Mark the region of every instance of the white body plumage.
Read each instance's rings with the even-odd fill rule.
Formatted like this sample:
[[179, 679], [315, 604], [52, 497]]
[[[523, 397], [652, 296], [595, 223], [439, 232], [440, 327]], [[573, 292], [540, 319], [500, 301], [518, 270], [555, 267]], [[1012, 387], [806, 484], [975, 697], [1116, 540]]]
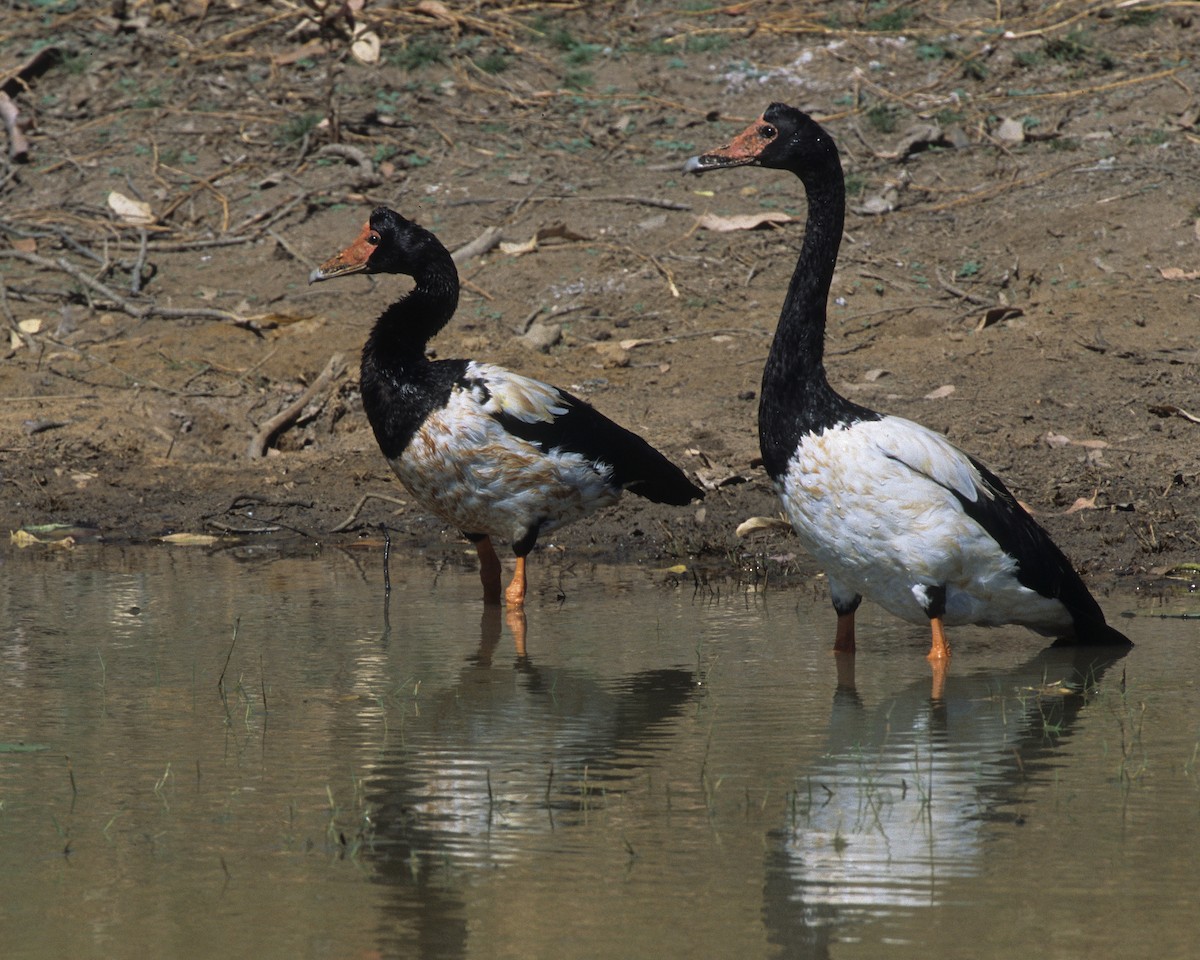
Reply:
[[561, 393], [554, 387], [491, 364], [470, 362], [462, 381], [453, 388], [447, 404], [428, 415], [400, 456], [389, 461], [396, 475], [415, 498], [444, 520], [463, 530], [518, 542], [532, 529], [545, 533], [617, 501], [622, 490], [612, 482], [612, 467], [558, 447], [545, 450], [505, 429], [502, 414], [526, 423], [551, 423], [570, 412]]
[[928, 624], [927, 588], [945, 586], [946, 624], [1021, 624], [1051, 636], [1071, 629], [1071, 615], [1059, 600], [1042, 596], [1017, 581], [1017, 563], [965, 509], [955, 492], [973, 503], [994, 496], [970, 458], [941, 435], [906, 419], [887, 416], [838, 426], [804, 437], [776, 485], [789, 519], [804, 546], [826, 571], [834, 600], [848, 605], [856, 595], [869, 597], [895, 615], [913, 623]]

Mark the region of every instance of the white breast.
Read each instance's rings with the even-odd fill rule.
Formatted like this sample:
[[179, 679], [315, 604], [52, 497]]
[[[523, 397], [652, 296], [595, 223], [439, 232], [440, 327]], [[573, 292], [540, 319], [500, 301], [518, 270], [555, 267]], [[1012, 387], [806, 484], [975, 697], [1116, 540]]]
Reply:
[[849, 600], [856, 594], [871, 598], [897, 616], [914, 623], [928, 622], [919, 599], [923, 586], [947, 586], [946, 623], [1019, 623], [1051, 633], [1070, 626], [1071, 620], [1061, 602], [1044, 598], [1017, 582], [1015, 559], [1007, 555], [981, 525], [966, 513], [952, 489], [973, 501], [990, 495], [970, 460], [942, 436], [903, 418], [885, 417], [876, 421], [863, 421], [805, 437], [776, 485], [786, 512], [803, 545], [826, 570], [835, 599]]
[[544, 533], [617, 501], [621, 490], [609, 481], [611, 470], [601, 469], [579, 454], [555, 449], [547, 453], [509, 433], [491, 413], [501, 408], [522, 418], [550, 420], [563, 411], [550, 404], [556, 395], [551, 388], [486, 365], [473, 365], [469, 372], [484, 378], [485, 391], [479, 388], [455, 388], [447, 405], [428, 416], [401, 456], [391, 461], [392, 469], [411, 494], [427, 509], [465, 532], [484, 533], [509, 541], [519, 540], [534, 526]]

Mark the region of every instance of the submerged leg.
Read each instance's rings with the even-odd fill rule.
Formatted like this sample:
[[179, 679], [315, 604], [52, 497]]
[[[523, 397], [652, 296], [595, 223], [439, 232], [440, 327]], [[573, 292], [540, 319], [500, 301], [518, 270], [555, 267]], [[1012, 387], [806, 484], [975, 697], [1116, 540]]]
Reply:
[[480, 577], [483, 587], [485, 604], [499, 606], [501, 601], [501, 568], [499, 559], [488, 535], [465, 533], [466, 538], [473, 543], [476, 549], [480, 564]]
[[513, 635], [516, 657], [523, 659], [527, 656], [526, 647], [527, 620], [523, 608], [514, 608], [508, 610], [505, 615], [506, 621]]
[[854, 595], [848, 600], [843, 601], [835, 595], [833, 601], [834, 609], [838, 616], [834, 646], [835, 652], [853, 654], [855, 650], [855, 612], [860, 604], [862, 599], [860, 595]]

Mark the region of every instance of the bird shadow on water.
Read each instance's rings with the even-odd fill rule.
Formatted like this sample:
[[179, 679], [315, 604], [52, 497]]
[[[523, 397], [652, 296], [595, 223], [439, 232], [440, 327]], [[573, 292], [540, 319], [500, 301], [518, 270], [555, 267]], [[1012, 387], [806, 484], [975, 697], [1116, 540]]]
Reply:
[[852, 673], [842, 675], [832, 699], [825, 755], [798, 775], [783, 823], [768, 833], [762, 914], [771, 942], [782, 948], [781, 957], [822, 958], [841, 937], [864, 938], [863, 926], [888, 915], [938, 907], [955, 882], [981, 874], [990, 835], [1025, 824], [1039, 794], [1032, 786], [1049, 781], [1071, 758], [1070, 741], [1080, 714], [1097, 693], [1102, 679], [1129, 651], [1122, 647], [1050, 646], [1011, 671], [948, 676], [939, 695], [931, 697], [929, 684], [918, 680], [869, 709], [854, 686]]
[[[528, 652], [525, 613], [484, 604], [481, 615], [478, 646], [466, 656], [452, 682], [421, 703], [419, 717], [409, 717], [402, 736], [389, 740], [365, 790], [374, 833], [360, 853], [373, 881], [387, 889], [378, 938], [385, 955], [452, 957], [468, 956], [469, 878], [535, 856], [536, 838], [585, 823], [625, 791], [642, 786], [647, 768], [670, 744], [675, 720], [698, 689], [694, 670], [675, 667], [639, 670], [604, 680], [578, 668], [540, 666]], [[503, 637], [506, 625], [515, 641], [510, 660]]]

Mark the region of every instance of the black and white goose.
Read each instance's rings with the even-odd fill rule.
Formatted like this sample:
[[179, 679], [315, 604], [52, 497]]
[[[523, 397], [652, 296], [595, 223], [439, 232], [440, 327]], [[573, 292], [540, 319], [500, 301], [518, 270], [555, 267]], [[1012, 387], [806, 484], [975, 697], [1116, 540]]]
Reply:
[[905, 621], [931, 624], [930, 661], [945, 662], [950, 653], [943, 626], [1019, 624], [1062, 641], [1089, 644], [1130, 643], [1111, 626], [1069, 561], [992, 472], [941, 435], [909, 420], [876, 412], [845, 399], [830, 388], [822, 362], [827, 301], [844, 225], [845, 189], [838, 151], [832, 137], [805, 112], [774, 102], [759, 119], [727, 145], [689, 160], [685, 169], [692, 172], [751, 165], [791, 171], [803, 181], [808, 203], [806, 232], [763, 374], [759, 413], [760, 444], [764, 463], [802, 545], [825, 569], [837, 617], [835, 650], [854, 651], [854, 613], [865, 595]]
[[355, 242], [312, 272], [310, 283], [359, 272], [405, 274], [415, 279], [414, 289], [380, 315], [363, 349], [360, 380], [364, 408], [381, 449], [398, 478], [421, 505], [460, 530], [477, 548], [486, 604], [500, 604], [501, 570], [491, 537], [511, 540], [517, 569], [503, 596], [511, 608], [522, 607], [526, 592], [526, 558], [540, 536], [617, 501], [624, 488], [657, 503], [684, 505], [704, 495], [677, 467], [637, 435], [621, 427], [569, 392], [487, 363], [463, 359], [432, 361], [426, 357], [426, 343], [453, 317], [459, 297], [459, 276], [450, 254], [432, 233], [386, 207], [377, 207]]

